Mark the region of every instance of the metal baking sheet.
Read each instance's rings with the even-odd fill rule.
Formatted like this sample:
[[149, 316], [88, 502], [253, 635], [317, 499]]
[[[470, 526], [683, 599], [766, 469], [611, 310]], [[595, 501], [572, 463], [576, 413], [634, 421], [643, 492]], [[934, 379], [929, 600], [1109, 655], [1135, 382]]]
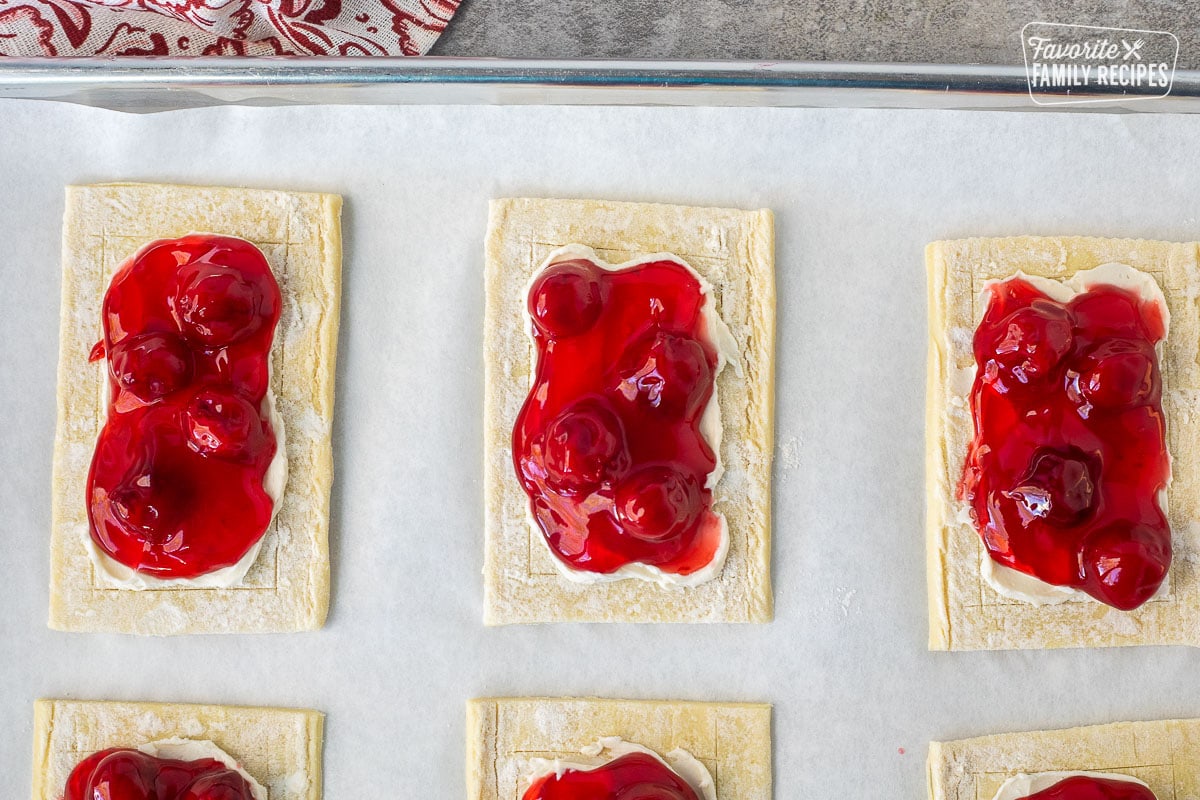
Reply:
[[[54, 99], [135, 112], [146, 112], [222, 104], [266, 106], [290, 104], [514, 104], [751, 106], [979, 109], [1039, 109], [1029, 95], [1024, 66], [789, 62], [541, 60], [424, 57], [420, 58], [198, 58], [0, 59], [0, 97]], [[1176, 71], [1169, 96], [1160, 98], [1118, 91], [1079, 96], [1105, 102], [1054, 106], [1060, 111], [1190, 112], [1200, 108], [1200, 71]]]
[[[775, 795], [780, 798], [923, 798], [929, 739], [1130, 719], [1200, 716], [1200, 651], [1170, 648], [950, 654], [927, 652], [923, 520], [925, 297], [923, 247], [932, 239], [972, 235], [1077, 234], [1197, 240], [1200, 175], [1188, 156], [1200, 138], [1200, 116], [917, 110], [556, 106], [224, 107], [135, 116], [69, 104], [11, 100], [0, 103], [0, 396], [3, 400], [0, 486], [5, 520], [0, 568], [0, 797], [21, 798], [29, 792], [32, 701], [41, 696], [287, 705], [327, 711], [326, 797], [464, 797], [464, 703], [470, 696], [534, 694], [765, 701], [775, 704]], [[328, 627], [312, 634], [162, 639], [56, 633], [46, 629], [50, 468], [54, 423], [63, 185], [104, 180], [148, 180], [335, 191], [345, 195], [345, 290], [339, 353], [332, 527], [333, 597]], [[482, 252], [488, 198], [520, 195], [590, 197], [773, 209], [777, 218], [778, 358], [774, 573], [778, 619], [768, 625], [562, 625], [489, 629], [482, 627]]]

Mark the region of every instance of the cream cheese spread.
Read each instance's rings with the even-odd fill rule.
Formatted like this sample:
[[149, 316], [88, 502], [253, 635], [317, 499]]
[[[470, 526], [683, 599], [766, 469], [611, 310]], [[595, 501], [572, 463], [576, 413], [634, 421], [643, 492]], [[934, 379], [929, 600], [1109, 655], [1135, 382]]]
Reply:
[[700, 800], [717, 800], [714, 781], [711, 774], [703, 764], [686, 750], [676, 748], [663, 756], [650, 749], [636, 743], [628, 742], [617, 736], [602, 737], [594, 744], [581, 749], [581, 755], [594, 759], [606, 756], [598, 763], [584, 764], [562, 759], [530, 758], [527, 784], [552, 773], [560, 777], [567, 771], [589, 771], [630, 753], [639, 753], [650, 755], [682, 778], [693, 790]]
[[[1066, 281], [1062, 281], [1029, 275], [1019, 271], [1008, 279], [1017, 278], [1024, 280], [1055, 301], [1065, 303], [1095, 286], [1110, 285], [1135, 293], [1145, 302], [1150, 302], [1157, 306], [1162, 316], [1165, 334], [1169, 332], [1170, 316], [1164, 295], [1156, 280], [1150, 275], [1125, 264], [1109, 263], [1091, 269], [1078, 272]], [[981, 576], [984, 582], [1003, 597], [1037, 605], [1051, 605], [1074, 599], [1097, 602], [1089, 595], [1072, 587], [1049, 584], [1037, 578], [994, 561], [984, 548], [981, 559]], [[980, 307], [986, 307], [991, 285], [1004, 281], [988, 281], [983, 288]], [[1167, 510], [1166, 487], [1158, 495], [1158, 504], [1166, 516]], [[1169, 591], [1169, 576], [1159, 588], [1156, 597]], [[1156, 345], [1156, 351], [1161, 364], [1165, 336]]]
[[145, 754], [158, 758], [182, 761], [194, 761], [204, 759], [212, 759], [222, 764], [228, 769], [236, 772], [244, 778], [249, 785], [255, 800], [268, 800], [268, 795], [264, 787], [252, 776], [248, 773], [227, 753], [211, 741], [176, 738], [170, 738], [139, 745], [136, 749]]
[[[117, 561], [100, 549], [91, 536], [90, 528], [83, 529], [83, 544], [97, 576], [108, 586], [121, 589], [142, 590], [176, 587], [193, 588], [228, 588], [240, 584], [258, 557], [266, 531], [238, 562], [230, 566], [191, 578], [162, 579], [138, 572]], [[268, 371], [268, 387], [263, 399], [263, 411], [268, 418], [276, 439], [276, 451], [264, 476], [263, 489], [272, 501], [272, 510], [268, 528], [275, 521], [286, 486], [288, 471], [284, 422], [276, 407], [274, 392], [270, 385], [271, 370]], [[105, 394], [104, 405], [108, 405], [109, 382], [107, 373], [102, 380]]]
[[1087, 777], [1110, 780], [1132, 782], [1149, 788], [1144, 782], [1134, 777], [1121, 774], [1079, 771], [1050, 771], [1031, 774], [1020, 773], [1006, 780], [1000, 787], [992, 800], [1020, 800], [1038, 792], [1043, 791], [1070, 777]]
[[[522, 308], [533, 284], [542, 271], [558, 262], [574, 259], [585, 259], [606, 270], [619, 271], [636, 265], [656, 261], [670, 261], [683, 267], [699, 282], [701, 293], [705, 298], [701, 313], [718, 360], [713, 377], [713, 392], [701, 416], [700, 433], [715, 455], [717, 463], [706, 478], [705, 487], [711, 490], [717, 485], [724, 473], [720, 452], [723, 429], [721, 421], [717, 379], [727, 364], [733, 363], [736, 369], [737, 344], [731, 332], [714, 308], [712, 285], [690, 265], [676, 255], [660, 253], [648, 255], [618, 264], [608, 264], [590, 247], [572, 244], [557, 249], [550, 254], [524, 287], [522, 298]], [[577, 583], [590, 584], [610, 582], [626, 579], [639, 579], [667, 587], [695, 586], [711, 580], [721, 573], [729, 548], [729, 533], [724, 515], [712, 510], [720, 529], [720, 543], [711, 561], [703, 567], [687, 575], [664, 572], [656, 566], [637, 562], [624, 565], [609, 574], [574, 569], [552, 554], [552, 559], [561, 576]], [[541, 532], [527, 505], [526, 512], [528, 522], [540, 539]], [[526, 333], [533, 339], [534, 329], [532, 318], [525, 310]], [[531, 365], [531, 384], [535, 379], [536, 365]]]

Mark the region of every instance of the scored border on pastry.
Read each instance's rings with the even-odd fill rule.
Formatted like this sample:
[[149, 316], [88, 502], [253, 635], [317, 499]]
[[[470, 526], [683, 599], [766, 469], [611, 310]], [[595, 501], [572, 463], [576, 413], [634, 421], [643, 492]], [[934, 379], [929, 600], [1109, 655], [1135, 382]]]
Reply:
[[[1197, 244], [1077, 237], [1014, 237], [933, 242], [926, 248], [930, 329], [926, 415], [927, 565], [931, 649], [964, 650], [1167, 644], [1200, 645], [1200, 523], [1200, 438], [1189, 423], [1200, 411], [1200, 309], [1195, 300], [1200, 284]], [[1001, 597], [982, 580], [979, 569], [985, 548], [972, 523], [960, 513], [955, 491], [974, 431], [968, 397], [975, 370], [972, 337], [984, 310], [979, 298], [987, 280], [1008, 278], [1019, 270], [1031, 275], [1059, 279], [1111, 262], [1124, 263], [1154, 277], [1165, 294], [1172, 321], [1162, 356], [1163, 404], [1173, 473], [1166, 504], [1175, 548], [1166, 590], [1133, 611], [1123, 612], [1087, 598], [1040, 606]]]
[[522, 800], [531, 758], [562, 759], [580, 763], [603, 762], [581, 754], [580, 749], [594, 744], [602, 737], [613, 736], [650, 748], [661, 756], [680, 747], [702, 762], [714, 779], [719, 800], [768, 800], [772, 791], [771, 742], [771, 707], [766, 704], [613, 700], [608, 699], [536, 698], [486, 698], [469, 701], [467, 708], [467, 800]]
[[[340, 222], [341, 198], [335, 195], [226, 188], [114, 183], [67, 188], [63, 238], [63, 273], [57, 428], [54, 456], [49, 625], [59, 630], [164, 635], [197, 633], [276, 632], [317, 629], [324, 623], [329, 601], [328, 525], [332, 464], [333, 385], [340, 298], [341, 243]], [[261, 248], [280, 286], [284, 303], [271, 355], [272, 387], [287, 433], [288, 482], [278, 513], [265, 535], [259, 557], [240, 585], [227, 589], [202, 588], [118, 589], [105, 585], [95, 573], [83, 543], [89, 532], [85, 486], [92, 452], [105, 415], [104, 369], [88, 360], [90, 349], [101, 337], [100, 305], [112, 275], [122, 262], [148, 242], [197, 232], [243, 237]]]
[[1113, 772], [1135, 777], [1148, 784], [1159, 800], [1177, 800], [1200, 796], [1200, 754], [1195, 743], [1200, 740], [1200, 720], [1170, 720], [1114, 723], [1058, 730], [1001, 734], [948, 742], [931, 742], [928, 756], [929, 800], [992, 800], [1003, 781], [1015, 774], [1060, 771]]
[[[504, 199], [492, 201], [486, 250], [485, 369], [485, 501], [486, 505], [484, 619], [485, 624], [560, 622], [766, 622], [773, 617], [770, 577], [770, 482], [773, 451], [774, 315], [774, 232], [771, 212], [584, 200]], [[637, 579], [581, 585], [561, 577], [527, 514], [528, 500], [515, 474], [512, 458], [512, 428], [527, 394], [536, 356], [525, 326], [525, 293], [528, 280], [552, 251], [567, 244], [587, 245], [612, 264], [655, 253], [671, 253], [683, 258], [713, 285], [717, 309], [738, 343], [738, 357], [718, 377], [723, 432], [720, 456], [726, 472], [714, 491], [714, 509], [727, 518], [731, 546], [721, 575], [696, 587], [666, 588]]]
[[34, 711], [33, 800], [60, 800], [70, 771], [84, 758], [102, 749], [137, 746], [174, 737], [197, 740], [210, 740], [232, 757], [267, 790], [270, 800], [319, 800], [322, 795], [322, 751], [324, 714], [310, 710], [210, 705], [96, 701], [36, 700]]

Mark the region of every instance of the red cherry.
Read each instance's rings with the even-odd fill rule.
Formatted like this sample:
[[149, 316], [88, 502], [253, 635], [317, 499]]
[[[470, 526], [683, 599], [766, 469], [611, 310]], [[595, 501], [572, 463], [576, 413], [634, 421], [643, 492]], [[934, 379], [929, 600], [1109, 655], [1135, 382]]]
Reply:
[[991, 357], [984, 371], [985, 379], [998, 384], [1003, 392], [1047, 378], [1071, 348], [1073, 338], [1071, 318], [1065, 309], [1052, 301], [1037, 299], [1028, 306], [1015, 311], [999, 324], [990, 349]]
[[566, 519], [549, 503], [540, 496], [533, 501], [531, 506], [532, 514], [548, 538], [560, 537], [570, 532], [570, 522]]
[[232, 770], [225, 770], [218, 772], [209, 773], [199, 777], [180, 795], [179, 800], [254, 800], [253, 792], [249, 783], [238, 773]]
[[545, 466], [548, 485], [561, 494], [585, 494], [612, 480], [627, 468], [629, 460], [622, 423], [619, 418], [601, 399], [589, 398], [568, 407], [548, 425], [544, 437]]
[[112, 751], [95, 763], [80, 795], [74, 797], [70, 791], [70, 784], [64, 800], [158, 800], [155, 784], [157, 770], [153, 760], [149, 756], [134, 750], [121, 749]]
[[122, 527], [139, 538], [154, 544], [163, 544], [174, 535], [183, 516], [188, 500], [187, 491], [183, 483], [170, 477], [146, 468], [127, 475], [109, 496], [113, 514]]
[[189, 401], [184, 417], [189, 447], [194, 451], [203, 455], [235, 460], [250, 456], [259, 451], [264, 442], [265, 434], [259, 412], [239, 394], [228, 389], [207, 388], [199, 390]]
[[660, 330], [655, 330], [635, 341], [620, 358], [618, 369], [619, 383], [615, 390], [628, 400], [638, 402], [672, 416], [691, 419], [702, 410], [704, 405], [711, 396], [715, 364], [699, 341], [691, 337]]
[[1070, 303], [1071, 314], [1079, 326], [1088, 329], [1095, 338], [1145, 338], [1149, 332], [1139, 308], [1139, 299], [1133, 293], [1111, 286], [1102, 285], [1094, 287], [1085, 293], [1077, 296]]
[[1122, 610], [1129, 610], [1139, 606], [1155, 594], [1165, 577], [1171, 561], [1170, 534], [1164, 523], [1161, 529], [1138, 523], [1116, 523], [1098, 531], [1089, 538], [1083, 550], [1082, 565], [1086, 580], [1085, 589], [1103, 602]]
[[126, 337], [111, 346], [110, 357], [112, 374], [120, 386], [148, 403], [178, 390], [190, 382], [192, 371], [192, 359], [190, 350], [179, 335], [167, 332], [151, 332]]
[[591, 327], [600, 315], [603, 305], [600, 269], [589, 261], [582, 259], [558, 262], [546, 268], [531, 287], [528, 304], [530, 313], [535, 325], [542, 334], [549, 337], [562, 338], [578, 335]]
[[1082, 370], [1077, 380], [1078, 393], [1096, 408], [1121, 409], [1146, 403], [1158, 393], [1160, 381], [1152, 349], [1149, 353], [1145, 347], [1132, 342], [1117, 340], [1110, 340], [1102, 343], [1083, 359]]
[[1077, 525], [1095, 509], [1095, 479], [1085, 454], [1073, 448], [1064, 453], [1041, 447], [1034, 454], [1028, 470], [1015, 487], [1003, 494], [1017, 503], [1018, 511], [1026, 525], [1036, 517], [1058, 527]]
[[180, 269], [172, 310], [179, 324], [189, 338], [206, 347], [223, 347], [250, 337], [277, 313], [279, 301], [278, 292], [264, 280], [256, 280], [254, 276], [242, 270], [208, 262], [199, 261]]
[[67, 780], [63, 800], [92, 800], [87, 793], [87, 789], [97, 765], [114, 752], [114, 750], [105, 750], [94, 753], [78, 763], [72, 770]]
[[691, 528], [701, 512], [701, 495], [698, 481], [692, 476], [683, 474], [669, 466], [653, 465], [638, 470], [626, 478], [617, 488], [615, 502], [617, 517], [625, 533], [638, 539], [650, 542], [659, 542], [679, 536]]

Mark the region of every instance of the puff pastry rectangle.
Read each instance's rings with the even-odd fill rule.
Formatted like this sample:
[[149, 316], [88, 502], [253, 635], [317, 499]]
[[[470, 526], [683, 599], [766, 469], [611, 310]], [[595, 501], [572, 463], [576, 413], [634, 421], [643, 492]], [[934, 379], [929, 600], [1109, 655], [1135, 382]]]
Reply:
[[125, 702], [38, 700], [34, 707], [33, 800], [59, 800], [73, 766], [90, 754], [107, 748], [132, 747], [171, 737], [211, 741], [226, 752], [267, 789], [269, 800], [320, 800], [322, 793], [322, 747], [324, 716], [314, 710]]
[[[141, 184], [106, 184], [67, 188], [63, 240], [63, 272], [57, 433], [54, 453], [49, 626], [57, 630], [162, 634], [298, 631], [319, 628], [325, 620], [329, 595], [328, 530], [332, 462], [331, 435], [341, 267], [340, 196], [324, 194]], [[96, 576], [83, 544], [88, 534], [86, 479], [95, 443], [105, 415], [103, 364], [88, 363], [89, 350], [102, 336], [100, 308], [109, 280], [122, 261], [148, 242], [197, 232], [227, 234], [250, 240], [263, 251], [279, 283], [284, 301], [272, 351], [272, 386], [285, 426], [289, 474], [285, 494], [258, 558], [241, 585], [228, 589], [175, 588], [139, 591], [109, 588]]]
[[[764, 622], [773, 617], [770, 577], [770, 480], [773, 451], [774, 235], [771, 212], [580, 200], [509, 199], [492, 201], [486, 250], [485, 371], [485, 487], [486, 517], [484, 622], [488, 624], [555, 622]], [[722, 426], [721, 460], [727, 472], [714, 491], [715, 508], [726, 516], [731, 537], [728, 558], [720, 576], [695, 588], [671, 589], [637, 580], [581, 585], [559, 576], [548, 549], [527, 518], [528, 501], [512, 468], [512, 427], [529, 390], [536, 352], [525, 330], [525, 287], [530, 277], [554, 249], [572, 243], [589, 246], [613, 264], [661, 251], [684, 258], [713, 285], [719, 313], [738, 342], [738, 358], [718, 378]]]
[[661, 755], [680, 747], [702, 762], [714, 778], [718, 800], [769, 800], [772, 794], [770, 706], [761, 704], [542, 698], [489, 698], [470, 701], [467, 708], [467, 800], [520, 800], [527, 785], [530, 758], [563, 759], [578, 763], [603, 762], [581, 755], [580, 750], [608, 735], [647, 747]]
[[[1200, 645], [1200, 432], [1194, 423], [1200, 413], [1200, 309], [1196, 301], [1200, 279], [1197, 244], [1073, 237], [1060, 238], [1020, 237], [933, 242], [927, 249], [930, 330], [927, 395], [927, 564], [931, 649], [964, 650], [1166, 644]], [[1163, 403], [1174, 478], [1168, 490], [1169, 521], [1173, 532], [1174, 555], [1167, 591], [1132, 612], [1122, 612], [1086, 598], [1042, 607], [1001, 597], [982, 581], [979, 570], [984, 546], [970, 522], [960, 515], [955, 493], [973, 430], [968, 398], [975, 367], [971, 346], [974, 330], [985, 309], [978, 299], [986, 280], [1006, 278], [1019, 271], [1056, 280], [1110, 262], [1122, 263], [1152, 275], [1164, 292], [1172, 319], [1162, 361]]]
[[929, 800], [991, 800], [1003, 781], [1015, 774], [1054, 771], [1116, 772], [1135, 777], [1148, 784], [1159, 800], [1183, 800], [1200, 796], [1200, 720], [1173, 720], [1167, 721], [1125, 722], [1060, 730], [1002, 734], [949, 742], [932, 742], [928, 754]]

